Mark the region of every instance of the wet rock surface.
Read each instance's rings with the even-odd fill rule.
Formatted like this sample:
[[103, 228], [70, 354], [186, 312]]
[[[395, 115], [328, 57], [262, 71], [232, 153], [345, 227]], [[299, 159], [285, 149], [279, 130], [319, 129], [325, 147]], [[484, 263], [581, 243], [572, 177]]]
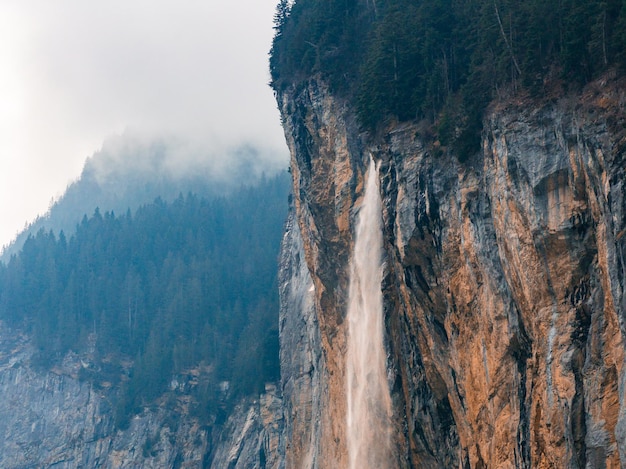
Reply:
[[281, 259], [291, 283], [300, 278], [299, 288], [283, 286], [281, 322], [281, 360], [286, 407], [285, 460], [295, 462], [291, 467], [345, 467], [345, 376], [347, 269], [353, 242], [355, 211], [363, 191], [363, 177], [370, 154], [380, 163], [386, 265], [383, 283], [388, 375], [396, 423], [394, 437], [398, 467], [614, 467], [626, 465], [626, 404], [624, 400], [624, 275], [626, 104], [623, 84], [606, 80], [593, 83], [580, 94], [556, 101], [512, 100], [491, 107], [485, 121], [481, 153], [463, 163], [427, 138], [419, 125], [392, 125], [375, 138], [358, 130], [350, 104], [334, 96], [320, 80], [311, 80], [306, 87], [277, 94], [287, 139], [291, 151], [295, 218]]

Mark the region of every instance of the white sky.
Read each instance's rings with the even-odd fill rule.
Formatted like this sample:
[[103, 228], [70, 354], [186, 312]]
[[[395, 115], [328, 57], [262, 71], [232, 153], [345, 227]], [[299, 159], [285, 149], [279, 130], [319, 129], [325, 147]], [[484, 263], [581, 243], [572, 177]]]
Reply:
[[287, 154], [274, 98], [269, 87], [268, 56], [272, 35], [272, 21], [276, 0], [1, 0], [0, 5], [0, 247], [10, 241], [26, 222], [45, 212], [51, 199], [61, 195], [68, 183], [79, 176], [84, 160], [100, 148], [104, 139], [129, 129], [157, 135], [176, 135], [193, 142], [194, 146], [221, 147], [248, 142], [276, 151], [276, 158], [287, 163]]

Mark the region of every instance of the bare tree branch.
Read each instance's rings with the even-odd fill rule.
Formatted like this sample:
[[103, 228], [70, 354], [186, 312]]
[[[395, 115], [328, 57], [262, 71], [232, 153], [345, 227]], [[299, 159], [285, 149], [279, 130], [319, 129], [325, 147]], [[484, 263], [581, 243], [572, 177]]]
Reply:
[[499, 26], [501, 34], [505, 42], [505, 44], [510, 54], [517, 73], [521, 76], [522, 74], [521, 70], [512, 49], [510, 42], [509, 42], [505, 33], [499, 12], [497, 5], [496, 0], [494, 0], [493, 3], [495, 12]]

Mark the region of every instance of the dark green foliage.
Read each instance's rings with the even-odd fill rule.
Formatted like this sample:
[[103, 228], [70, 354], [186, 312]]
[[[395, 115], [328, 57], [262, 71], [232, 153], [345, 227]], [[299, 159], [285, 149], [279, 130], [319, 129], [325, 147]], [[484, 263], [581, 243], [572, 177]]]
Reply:
[[331, 70], [338, 72], [328, 75], [330, 84], [339, 90], [348, 87], [358, 71], [353, 67], [346, 67], [346, 62], [354, 62], [361, 51], [361, 40], [365, 37], [361, 33], [364, 18], [360, 17], [359, 1], [355, 0], [317, 0], [313, 2], [298, 2], [294, 4], [280, 0], [275, 17], [275, 27], [276, 33], [270, 59], [270, 68], [275, 86], [281, 86], [295, 79], [300, 80], [305, 79], [307, 75], [316, 71]]
[[38, 348], [40, 365], [49, 366], [71, 349], [80, 353], [95, 347], [96, 355], [132, 359], [135, 364], [121, 384], [120, 398], [115, 409], [117, 423], [123, 427], [132, 413], [161, 395], [174, 375], [201, 365], [213, 370], [210, 383], [205, 380], [198, 388], [201, 400], [199, 414], [206, 415], [208, 406], [217, 399], [216, 382], [232, 381], [230, 395], [237, 396], [258, 391], [264, 383], [278, 379], [278, 338], [277, 257], [287, 205], [289, 178], [283, 175], [240, 190], [227, 197], [206, 200], [190, 194], [167, 204], [159, 199], [138, 209], [132, 217], [130, 212], [122, 216], [96, 211], [90, 218], [84, 217], [71, 238], [43, 231], [27, 239], [21, 252], [6, 265], [0, 264], [0, 319], [31, 333]]
[[373, 130], [391, 118], [402, 121], [425, 117], [435, 122], [444, 117], [448, 121], [435, 127], [446, 132], [440, 138], [453, 145], [460, 157], [477, 149], [484, 109], [499, 90], [515, 91], [524, 88], [534, 94], [544, 93], [545, 83], [562, 78], [577, 87], [611, 67], [626, 67], [626, 2], [622, 0], [561, 0], [557, 2], [509, 0], [425, 0], [297, 0], [291, 5], [284, 1], [280, 3], [276, 19], [276, 33], [270, 61], [274, 89], [300, 85], [314, 74], [319, 74], [334, 87], [356, 102], [361, 122], [366, 129]]

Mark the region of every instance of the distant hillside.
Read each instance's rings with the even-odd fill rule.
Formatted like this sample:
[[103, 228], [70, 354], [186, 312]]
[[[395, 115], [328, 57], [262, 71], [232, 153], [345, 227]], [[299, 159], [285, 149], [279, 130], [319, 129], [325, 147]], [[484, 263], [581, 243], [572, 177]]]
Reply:
[[101, 150], [86, 161], [80, 178], [69, 185], [62, 197], [54, 203], [46, 214], [33, 221], [2, 253], [0, 260], [6, 262], [21, 249], [28, 237], [43, 229], [52, 230], [58, 235], [62, 229], [67, 237], [73, 233], [84, 215], [90, 216], [97, 207], [103, 213], [108, 211], [124, 215], [128, 209], [132, 211], [143, 204], [152, 203], [157, 197], [167, 202], [190, 192], [200, 196], [213, 197], [229, 193], [244, 184], [255, 184], [263, 174], [272, 175], [283, 169], [273, 162], [276, 158], [257, 148], [245, 145], [214, 155], [208, 155], [198, 150], [191, 149], [172, 139], [153, 140], [139, 138], [129, 133], [106, 140]]
[[[193, 395], [195, 410], [208, 423], [225, 415], [231, 399], [260, 391], [265, 382], [278, 380], [278, 319], [277, 258], [288, 203], [289, 179], [286, 172], [272, 178], [261, 178], [255, 185], [241, 186], [224, 196], [202, 197], [193, 194], [181, 195], [170, 202], [160, 199], [120, 215], [97, 209], [90, 217], [84, 216], [72, 236], [43, 230], [27, 238], [20, 253], [13, 257], [7, 265], [0, 264], [0, 319], [11, 327], [24, 331], [32, 337], [37, 348], [36, 361], [46, 369], [56, 366], [70, 351], [79, 354], [85, 363], [81, 378], [119, 388], [115, 412], [118, 425], [124, 427], [132, 415], [161, 395], [177, 375], [193, 374], [200, 382]], [[78, 194], [88, 186], [85, 179], [71, 188], [66, 200], [77, 200]]]

